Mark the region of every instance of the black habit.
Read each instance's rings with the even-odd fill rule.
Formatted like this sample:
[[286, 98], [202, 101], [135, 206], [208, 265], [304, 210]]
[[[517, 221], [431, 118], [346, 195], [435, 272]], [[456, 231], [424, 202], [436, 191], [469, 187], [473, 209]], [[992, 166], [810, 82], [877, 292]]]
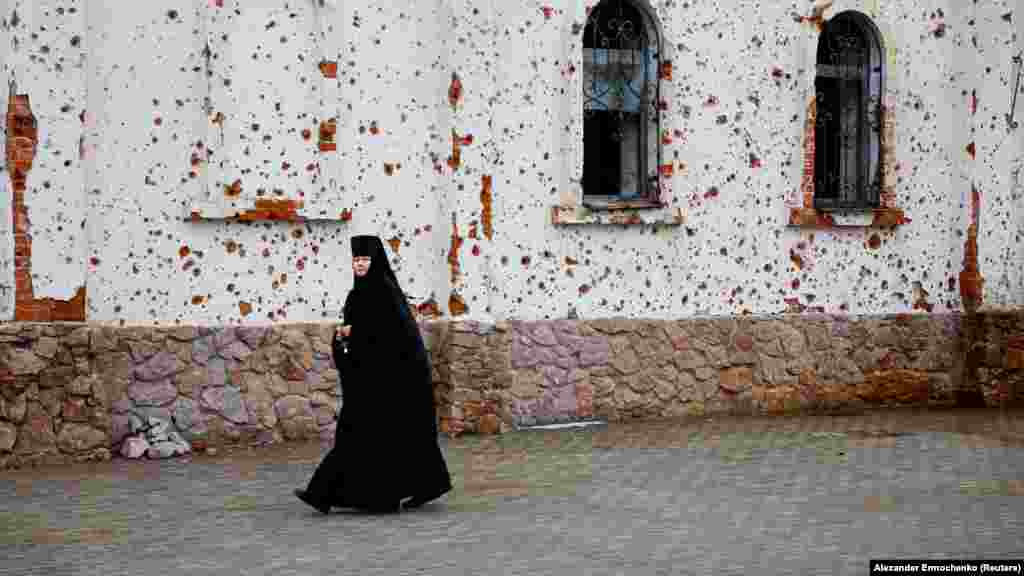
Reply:
[[432, 387], [430, 359], [408, 303], [397, 282], [380, 239], [375, 236], [356, 236], [352, 238], [352, 257], [370, 256], [370, 268], [363, 277], [357, 277], [344, 305], [344, 324], [351, 327], [350, 337], [343, 339], [335, 336], [332, 344], [335, 362], [341, 378], [342, 408], [337, 421], [334, 445], [316, 470], [306, 491], [295, 491], [304, 502], [325, 513], [333, 506], [385, 511], [398, 511], [402, 499], [411, 498], [404, 506], [414, 507], [439, 497], [452, 489], [451, 478], [439, 446]]

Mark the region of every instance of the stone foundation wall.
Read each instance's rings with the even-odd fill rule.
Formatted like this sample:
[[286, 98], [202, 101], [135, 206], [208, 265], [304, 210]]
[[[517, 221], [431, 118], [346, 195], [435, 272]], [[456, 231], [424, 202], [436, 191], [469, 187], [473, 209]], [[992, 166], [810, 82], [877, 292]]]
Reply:
[[[746, 317], [660, 321], [614, 319], [484, 323], [439, 321], [421, 324], [433, 360], [435, 393], [442, 431], [453, 435], [465, 432], [498, 433], [522, 426], [594, 418], [616, 420], [728, 413], [856, 410], [871, 405], [951, 405], [958, 390], [975, 389], [990, 407], [1021, 399], [1024, 387], [1024, 313], [981, 314], [966, 328], [960, 315], [910, 315], [858, 318], [801, 315], [769, 318]], [[0, 468], [40, 461], [105, 459], [122, 450], [138, 457], [145, 446], [124, 448], [125, 439], [149, 438], [154, 458], [227, 442], [265, 443], [316, 438], [330, 440], [339, 406], [338, 379], [330, 354], [331, 324], [276, 325], [265, 327], [120, 327], [83, 324], [0, 324]]]
[[[42, 461], [105, 459], [122, 449], [125, 438], [148, 438], [151, 457], [166, 456], [225, 442], [265, 443], [316, 438], [331, 440], [340, 403], [338, 378], [329, 349], [333, 324], [284, 325], [269, 327], [120, 327], [73, 324], [15, 324], [0, 325], [0, 468]], [[147, 451], [143, 441], [141, 450], [125, 448], [134, 458]], [[428, 341], [436, 326], [423, 326]]]
[[[761, 318], [747, 317], [659, 321], [607, 319], [588, 321], [501, 322], [491, 325], [468, 322], [451, 325], [444, 338], [448, 359], [441, 427], [452, 435], [466, 431], [489, 433], [527, 425], [554, 423], [597, 417], [614, 421], [638, 418], [669, 418], [716, 413], [750, 414], [807, 411], [855, 411], [871, 406], [954, 406], [958, 389], [978, 389], [989, 407], [1021, 399], [1024, 362], [1024, 312], [979, 315], [977, 336], [965, 335], [961, 315], [920, 314], [862, 318], [803, 315]], [[976, 370], [966, 369], [965, 352], [970, 347], [986, 350], [983, 366]]]
[[1024, 314], [1005, 312], [1001, 313], [987, 313], [978, 316], [976, 335], [972, 339], [972, 357], [968, 363], [969, 378], [983, 397], [984, 404], [988, 406], [1000, 406], [1024, 401]]

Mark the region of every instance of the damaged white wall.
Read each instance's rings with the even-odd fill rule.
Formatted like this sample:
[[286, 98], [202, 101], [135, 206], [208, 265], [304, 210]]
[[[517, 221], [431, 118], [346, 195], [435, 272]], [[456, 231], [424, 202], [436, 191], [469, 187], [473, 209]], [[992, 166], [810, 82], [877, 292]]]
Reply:
[[[779, 313], [791, 302], [834, 314], [911, 312], [916, 297], [938, 311], [960, 308], [958, 286], [973, 185], [979, 190], [979, 259], [988, 305], [1015, 306], [1024, 303], [1022, 188], [1020, 174], [1024, 129], [1007, 130], [1012, 55], [1022, 48], [1020, 8], [1011, 0], [835, 1], [823, 17], [851, 8], [870, 14], [884, 34], [887, 52], [886, 100], [895, 113], [896, 204], [912, 220], [892, 231], [787, 228], [788, 207], [800, 205], [804, 131], [813, 84], [817, 32], [813, 3], [803, 0], [773, 2], [652, 0], [674, 76], [661, 84], [669, 106], [661, 129], [674, 136], [661, 153], [672, 166], [668, 202], [686, 213], [683, 226], [552, 225], [551, 207], [574, 200], [580, 172], [579, 31], [593, 2], [572, 0], [399, 1], [231, 0], [0, 0], [3, 76], [29, 97], [39, 125], [39, 144], [26, 195], [31, 223], [33, 284], [36, 298], [68, 299], [85, 284], [89, 321], [247, 323], [335, 318], [351, 281], [347, 238], [353, 232], [379, 234], [397, 245], [396, 272], [416, 304], [432, 296], [445, 316], [465, 306], [468, 317], [526, 318], [627, 316], [665, 318], [698, 314]], [[0, 316], [13, 317], [14, 279], [11, 213], [0, 218]], [[225, 222], [219, 217], [255, 210], [259, 198], [290, 202], [308, 222]], [[319, 124], [337, 120], [336, 152], [318, 150]], [[323, 77], [320, 60], [338, 61], [337, 79]], [[494, 236], [486, 238], [483, 214], [491, 210]], [[481, 202], [486, 176], [494, 202]], [[0, 192], [10, 207], [7, 181]], [[462, 92], [453, 94], [453, 73]]]

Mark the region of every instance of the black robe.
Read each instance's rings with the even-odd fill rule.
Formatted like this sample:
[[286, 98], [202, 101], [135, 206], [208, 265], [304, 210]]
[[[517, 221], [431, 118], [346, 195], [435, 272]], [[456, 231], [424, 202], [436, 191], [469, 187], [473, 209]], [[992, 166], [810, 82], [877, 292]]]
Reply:
[[343, 352], [343, 343], [336, 337], [333, 342], [334, 358], [341, 377], [343, 403], [337, 422], [334, 446], [317, 469], [307, 488], [307, 499], [316, 507], [332, 506], [387, 510], [396, 509], [400, 500], [412, 496], [420, 502], [432, 500], [453, 489], [450, 476], [439, 446], [429, 356], [404, 296], [388, 275], [368, 273], [347, 296], [344, 311], [344, 323], [352, 327], [347, 343], [348, 353]]

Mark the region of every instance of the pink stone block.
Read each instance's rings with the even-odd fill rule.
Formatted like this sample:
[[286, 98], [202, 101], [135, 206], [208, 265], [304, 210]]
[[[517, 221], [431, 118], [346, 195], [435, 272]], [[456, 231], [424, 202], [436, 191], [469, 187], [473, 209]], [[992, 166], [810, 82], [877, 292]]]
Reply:
[[568, 384], [568, 371], [557, 366], [553, 365], [546, 365], [541, 370], [548, 385], [555, 388], [559, 388]]
[[234, 387], [213, 387], [203, 390], [201, 397], [203, 406], [220, 414], [229, 421], [238, 424], [245, 424], [249, 420], [247, 411], [241, 395], [238, 389]]
[[215, 330], [212, 337], [212, 344], [214, 349], [220, 352], [228, 348], [237, 340], [234, 328], [227, 327]]
[[122, 456], [131, 459], [139, 459], [145, 454], [150, 447], [147, 441], [142, 436], [136, 436], [125, 439], [121, 449]]
[[579, 360], [579, 367], [588, 367], [604, 365], [609, 362], [611, 351], [610, 345], [606, 339], [597, 337], [587, 338], [580, 353]]
[[250, 349], [241, 341], [234, 341], [219, 351], [222, 357], [234, 360], [243, 360], [251, 353]]
[[748, 334], [739, 334], [735, 340], [736, 348], [741, 351], [748, 352], [753, 349], [754, 341], [753, 337]]
[[671, 339], [673, 346], [677, 351], [684, 351], [690, 349], [690, 344], [689, 337], [684, 335], [680, 335]]
[[133, 374], [136, 379], [142, 381], [151, 382], [167, 378], [175, 373], [178, 367], [177, 356], [170, 352], [164, 351], [157, 354], [141, 364], [134, 369]]
[[574, 417], [577, 413], [577, 400], [576, 391], [574, 386], [564, 386], [555, 390], [552, 396], [554, 411], [558, 417]]
[[542, 323], [531, 323], [533, 326], [524, 326], [530, 339], [542, 346], [556, 346], [558, 342], [550, 324], [546, 322]]
[[579, 352], [583, 350], [587, 341], [584, 337], [573, 334], [569, 334], [557, 333], [559, 344], [572, 352]]
[[237, 338], [246, 344], [251, 349], [256, 349], [261, 345], [265, 338], [268, 329], [264, 327], [240, 327], [236, 329], [236, 334]]
[[130, 416], [126, 414], [114, 414], [111, 418], [111, 443], [115, 446], [119, 444], [128, 436], [132, 433]]
[[136, 382], [129, 386], [128, 395], [137, 405], [144, 406], [162, 406], [174, 401], [177, 396], [177, 388], [170, 379], [167, 379], [156, 382]]

